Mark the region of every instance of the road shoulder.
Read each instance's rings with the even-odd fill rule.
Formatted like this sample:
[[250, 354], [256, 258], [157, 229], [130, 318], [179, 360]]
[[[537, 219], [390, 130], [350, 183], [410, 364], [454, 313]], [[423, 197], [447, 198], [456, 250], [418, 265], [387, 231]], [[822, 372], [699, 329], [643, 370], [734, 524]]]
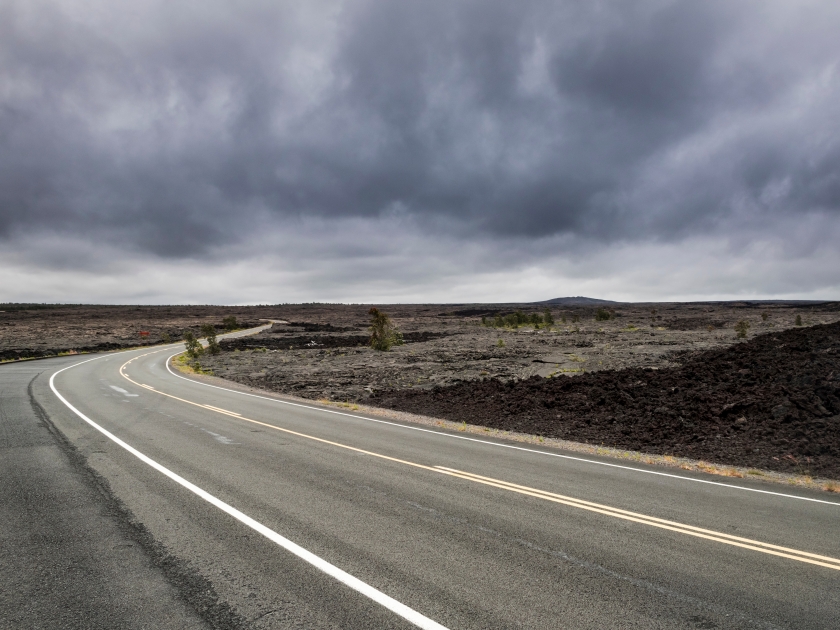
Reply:
[[89, 467], [85, 459], [53, 424], [34, 390], [37, 382], [45, 378], [31, 363], [24, 369], [4, 368], [0, 388], [0, 473], [0, 529], [3, 533], [0, 546], [0, 627], [79, 628], [233, 628], [239, 625], [231, 611], [217, 601], [207, 581], [189, 571], [165, 551], [110, 491], [109, 484]]

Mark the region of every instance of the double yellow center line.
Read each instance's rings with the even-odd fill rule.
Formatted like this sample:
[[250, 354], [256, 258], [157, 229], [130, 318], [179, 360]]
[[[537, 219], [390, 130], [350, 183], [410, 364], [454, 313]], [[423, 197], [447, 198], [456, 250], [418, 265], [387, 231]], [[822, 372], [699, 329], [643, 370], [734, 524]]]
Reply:
[[146, 355], [140, 355], [120, 366], [120, 374], [131, 383], [158, 394], [201, 408], [232, 417], [236, 419], [299, 437], [389, 461], [449, 476], [588, 511], [616, 518], [712, 541], [840, 571], [840, 559], [767, 543], [681, 523], [541, 490], [442, 466], [429, 466], [389, 456], [295, 431], [245, 417], [238, 413], [209, 405], [198, 403], [159, 391], [150, 386], [136, 382], [125, 373], [124, 369], [129, 363]]

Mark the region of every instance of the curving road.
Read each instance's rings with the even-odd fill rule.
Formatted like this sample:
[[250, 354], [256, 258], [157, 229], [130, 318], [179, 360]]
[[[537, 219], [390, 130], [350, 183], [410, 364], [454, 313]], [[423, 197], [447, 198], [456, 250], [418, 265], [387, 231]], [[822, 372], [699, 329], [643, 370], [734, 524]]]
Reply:
[[[835, 497], [756, 482], [617, 465], [611, 461], [385, 421], [194, 381], [170, 370], [166, 361], [179, 347], [170, 347], [0, 366], [0, 472], [7, 481], [0, 490], [0, 585], [0, 627], [500, 628], [837, 628], [840, 617], [840, 501]], [[83, 577], [71, 578], [66, 567], [78, 567]], [[60, 530], [59, 542], [47, 540]]]

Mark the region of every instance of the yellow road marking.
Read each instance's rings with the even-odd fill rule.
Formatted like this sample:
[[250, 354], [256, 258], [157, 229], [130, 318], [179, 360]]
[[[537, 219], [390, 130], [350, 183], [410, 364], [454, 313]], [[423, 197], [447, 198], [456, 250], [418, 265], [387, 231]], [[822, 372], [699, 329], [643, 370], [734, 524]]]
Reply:
[[241, 414], [234, 412], [226, 410], [213, 406], [205, 404], [206, 405], [202, 405], [207, 408], [224, 414], [229, 415], [236, 417], [241, 417]]
[[627, 520], [728, 544], [840, 570], [840, 559], [798, 550], [680, 523], [557, 494], [479, 475], [445, 467], [437, 466], [441, 470], [448, 471], [462, 478], [543, 499], [592, 511]]
[[549, 492], [442, 466], [430, 466], [393, 457], [295, 431], [245, 417], [238, 413], [184, 399], [136, 382], [124, 372], [124, 368], [133, 361], [147, 355], [143, 354], [131, 359], [120, 367], [119, 372], [127, 381], [184, 403], [233, 417], [240, 420], [296, 436], [385, 460], [509, 491], [621, 519], [704, 539], [836, 570], [840, 570], [840, 559], [807, 552], [680, 523]]

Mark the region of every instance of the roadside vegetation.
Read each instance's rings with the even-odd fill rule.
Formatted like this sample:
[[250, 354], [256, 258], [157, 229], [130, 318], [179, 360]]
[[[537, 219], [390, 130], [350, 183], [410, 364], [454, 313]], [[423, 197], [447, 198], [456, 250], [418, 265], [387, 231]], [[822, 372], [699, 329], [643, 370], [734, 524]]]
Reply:
[[207, 351], [211, 354], [217, 354], [221, 351], [217, 338], [215, 325], [207, 323], [207, 324], [202, 325], [201, 331], [207, 342]]
[[517, 329], [522, 326], [531, 326], [535, 329], [545, 328], [549, 329], [556, 323], [550, 309], [546, 308], [542, 314], [534, 312], [527, 315], [520, 310], [504, 315], [498, 314], [492, 320], [483, 315], [481, 320], [481, 324], [488, 327]]
[[[549, 308], [545, 308], [542, 313], [534, 312], [526, 314], [520, 310], [505, 315], [499, 314], [492, 318], [485, 316], [481, 317], [481, 325], [488, 327], [497, 328], [517, 329], [524, 326], [529, 326], [536, 330], [542, 329], [547, 330], [555, 330], [554, 327], [557, 323], [553, 314]], [[621, 314], [612, 309], [600, 307], [594, 313], [595, 322], [608, 321], [621, 316]], [[581, 315], [578, 311], [567, 316], [564, 312], [560, 316], [560, 323], [565, 324], [569, 321], [573, 324], [579, 324], [581, 320]], [[575, 331], [579, 330], [575, 327]]]
[[404, 343], [403, 335], [395, 326], [388, 315], [374, 307], [368, 311], [371, 318], [370, 332], [371, 332], [369, 343], [373, 349], [381, 351], [388, 351], [391, 347], [401, 345]]

